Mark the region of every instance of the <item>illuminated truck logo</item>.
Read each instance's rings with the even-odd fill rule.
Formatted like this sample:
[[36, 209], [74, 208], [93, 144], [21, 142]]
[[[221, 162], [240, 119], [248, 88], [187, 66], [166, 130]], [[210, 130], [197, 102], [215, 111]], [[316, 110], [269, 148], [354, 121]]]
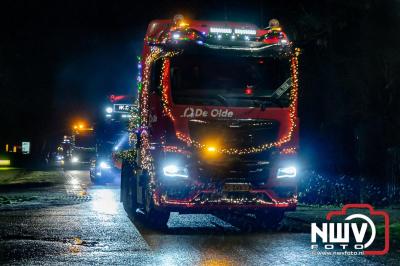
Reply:
[[128, 113], [132, 111], [134, 107], [132, 104], [114, 104], [114, 112], [117, 113]]
[[233, 117], [233, 112], [228, 109], [221, 109], [215, 108], [210, 111], [199, 108], [187, 107], [184, 111], [181, 117], [192, 118], [204, 118], [208, 117], [219, 118], [229, 118]]

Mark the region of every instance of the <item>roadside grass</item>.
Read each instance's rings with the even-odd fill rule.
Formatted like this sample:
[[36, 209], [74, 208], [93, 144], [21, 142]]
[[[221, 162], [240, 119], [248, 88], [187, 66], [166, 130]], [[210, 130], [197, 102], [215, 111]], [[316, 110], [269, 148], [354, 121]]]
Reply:
[[17, 186], [32, 185], [36, 186], [45, 185], [49, 185], [62, 183], [63, 179], [64, 179], [64, 175], [62, 171], [31, 171], [23, 169], [17, 169], [4, 169], [0, 171], [0, 187]]
[[[393, 240], [397, 242], [400, 240], [400, 222], [397, 221], [389, 225], [390, 231], [390, 237], [393, 242]], [[377, 233], [377, 235], [383, 236], [384, 234], [384, 229], [385, 231], [384, 225], [380, 225], [376, 227]]]

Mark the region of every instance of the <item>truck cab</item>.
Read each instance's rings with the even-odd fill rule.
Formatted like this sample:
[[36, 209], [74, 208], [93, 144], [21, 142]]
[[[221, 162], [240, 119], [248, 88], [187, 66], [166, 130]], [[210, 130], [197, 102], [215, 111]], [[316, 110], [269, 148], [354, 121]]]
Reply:
[[297, 174], [298, 128], [297, 105], [298, 81], [298, 49], [294, 48], [276, 20], [271, 21], [270, 27], [261, 30], [252, 24], [245, 23], [186, 20], [179, 15], [169, 20], [155, 20], [150, 23], [146, 34], [141, 63], [141, 82], [138, 93], [139, 101], [138, 122], [131, 132], [131, 137], [134, 141], [134, 148], [123, 161], [121, 175], [121, 199], [126, 210], [135, 213], [140, 210], [152, 225], [166, 226], [170, 212], [191, 213], [241, 212], [254, 214], [260, 222], [272, 227], [280, 223], [285, 211], [295, 210], [297, 202]]

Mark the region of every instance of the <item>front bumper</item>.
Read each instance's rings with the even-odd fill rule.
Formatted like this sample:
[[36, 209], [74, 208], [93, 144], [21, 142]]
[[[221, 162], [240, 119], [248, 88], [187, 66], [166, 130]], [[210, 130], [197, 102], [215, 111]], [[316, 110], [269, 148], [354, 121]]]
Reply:
[[[295, 210], [297, 205], [297, 196], [295, 187], [285, 187], [284, 189], [286, 196], [282, 196], [282, 188], [275, 189], [273, 188], [255, 188], [247, 191], [231, 192], [226, 192], [216, 188], [195, 190], [186, 194], [184, 192], [179, 196], [173, 193], [169, 193], [169, 188], [157, 188], [154, 197], [156, 208], [183, 213], [206, 213], [225, 210], [230, 211], [253, 212], [268, 209], [278, 208], [284, 210]], [[281, 191], [277, 193], [278, 189]]]
[[65, 162], [63, 165], [65, 168], [77, 170], [86, 170], [90, 168], [90, 162], [85, 162], [87, 161], [81, 162], [72, 162], [68, 161], [70, 162]]
[[109, 168], [105, 168], [97, 167], [95, 168], [91, 168], [91, 175], [93, 179], [100, 180], [112, 180], [120, 175], [118, 170], [113, 168], [114, 167]]

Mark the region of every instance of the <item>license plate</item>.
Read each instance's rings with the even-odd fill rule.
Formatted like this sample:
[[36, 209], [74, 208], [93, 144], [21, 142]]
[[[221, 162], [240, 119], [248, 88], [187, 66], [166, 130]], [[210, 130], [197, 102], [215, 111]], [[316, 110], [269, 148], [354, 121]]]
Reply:
[[237, 183], [225, 183], [223, 187], [223, 191], [228, 192], [233, 192], [248, 191], [250, 190], [250, 186], [249, 184]]

